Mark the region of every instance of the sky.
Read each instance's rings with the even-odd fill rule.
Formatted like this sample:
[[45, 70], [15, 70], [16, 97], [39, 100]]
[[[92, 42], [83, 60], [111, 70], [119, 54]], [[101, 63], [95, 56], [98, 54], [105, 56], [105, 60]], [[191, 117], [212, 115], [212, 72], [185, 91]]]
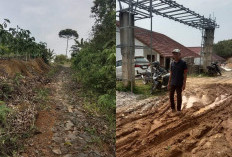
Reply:
[[[209, 17], [209, 15], [216, 17], [216, 22], [220, 27], [215, 29], [214, 43], [218, 43], [216, 42], [223, 40], [232, 39], [232, 0], [174, 0], [179, 4], [180, 4], [201, 15], [204, 15], [205, 17]], [[200, 30], [180, 23], [154, 14], [153, 21], [152, 19], [153, 25], [152, 30], [164, 34], [177, 41], [185, 46], [191, 47], [192, 46], [200, 46], [201, 44], [201, 32]], [[145, 28], [150, 30], [150, 19], [142, 19], [144, 20], [139, 20], [135, 22], [135, 25], [140, 27]], [[117, 9], [115, 10], [118, 10], [118, 3], [117, 4]]]
[[[16, 28], [18, 24], [18, 26], [24, 29], [30, 30], [30, 31], [35, 38], [37, 42], [46, 42], [48, 48], [53, 49], [55, 54], [65, 54], [66, 46], [66, 40], [58, 36], [59, 31], [65, 29], [69, 28], [77, 31], [80, 40], [81, 38], [88, 39], [90, 36], [91, 29], [94, 22], [94, 18], [91, 18], [91, 8], [93, 5], [93, 0], [0, 0], [0, 23], [2, 23], [5, 18], [9, 19], [12, 23], [8, 26]], [[69, 43], [69, 47], [75, 43], [71, 40]]]

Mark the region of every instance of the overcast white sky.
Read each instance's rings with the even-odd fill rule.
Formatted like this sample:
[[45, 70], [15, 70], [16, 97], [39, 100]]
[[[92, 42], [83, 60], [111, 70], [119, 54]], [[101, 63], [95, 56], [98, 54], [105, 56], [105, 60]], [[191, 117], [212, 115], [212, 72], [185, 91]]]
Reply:
[[[18, 24], [21, 28], [30, 30], [32, 34], [36, 39], [37, 42], [42, 41], [47, 43], [49, 48], [54, 49], [55, 54], [65, 54], [66, 43], [66, 39], [59, 38], [58, 34], [60, 30], [64, 29], [69, 28], [73, 29], [77, 31], [79, 35], [79, 39], [81, 38], [88, 39], [91, 28], [94, 23], [94, 19], [90, 18], [91, 12], [91, 8], [93, 5], [93, 0], [0, 0], [0, 22], [2, 22], [4, 18], [8, 18], [11, 22], [10, 27], [16, 27]], [[74, 43], [70, 42], [69, 47]]]
[[[228, 39], [232, 39], [232, 0], [174, 0], [178, 3], [186, 7], [195, 12], [205, 16], [205, 17], [209, 17], [210, 14], [215, 16], [216, 18], [216, 22], [221, 26], [215, 30], [215, 37], [214, 42], [216, 43], [219, 41]], [[174, 21], [154, 14], [153, 21], [153, 31], [159, 32], [168, 36], [182, 44], [186, 46], [200, 46], [201, 42], [201, 34], [200, 30], [188, 26]], [[150, 20], [140, 20], [135, 23], [136, 27], [137, 26], [145, 28], [150, 29]]]

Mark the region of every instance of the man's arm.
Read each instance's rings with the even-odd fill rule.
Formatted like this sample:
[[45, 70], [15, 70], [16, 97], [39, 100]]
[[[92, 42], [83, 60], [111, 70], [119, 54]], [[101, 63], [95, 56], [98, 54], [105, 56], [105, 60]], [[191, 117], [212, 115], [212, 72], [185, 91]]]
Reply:
[[170, 71], [169, 81], [168, 82], [168, 87], [167, 85], [168, 90], [170, 90], [170, 86], [171, 82], [172, 72]]
[[187, 70], [188, 69], [184, 70], [184, 74], [183, 85], [182, 90], [185, 90], [187, 77]]

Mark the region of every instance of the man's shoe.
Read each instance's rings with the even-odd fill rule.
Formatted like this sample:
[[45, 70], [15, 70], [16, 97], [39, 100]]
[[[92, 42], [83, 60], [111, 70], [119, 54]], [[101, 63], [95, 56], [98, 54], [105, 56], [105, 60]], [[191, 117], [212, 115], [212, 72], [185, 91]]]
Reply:
[[182, 112], [181, 111], [177, 111], [176, 115], [178, 115], [178, 116], [182, 114]]

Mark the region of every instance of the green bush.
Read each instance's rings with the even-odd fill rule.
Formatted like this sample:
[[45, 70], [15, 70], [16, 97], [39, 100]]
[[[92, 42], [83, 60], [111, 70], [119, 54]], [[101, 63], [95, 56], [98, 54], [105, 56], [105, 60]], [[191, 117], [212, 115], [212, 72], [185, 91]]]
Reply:
[[10, 28], [9, 29], [8, 24], [10, 24], [10, 20], [6, 19], [0, 19], [0, 57], [15, 58], [15, 57], [20, 58], [24, 58], [27, 60], [32, 58], [36, 58], [41, 57], [47, 64], [53, 57], [53, 50], [51, 50], [47, 48], [47, 44], [44, 42], [38, 42], [40, 43], [35, 42], [35, 38], [32, 36], [30, 31], [19, 27], [15, 28]]
[[5, 103], [6, 102], [0, 101], [0, 125], [2, 125], [2, 126], [6, 124], [7, 115], [10, 113], [11, 109], [6, 106]]
[[73, 45], [78, 48], [78, 53], [72, 56], [72, 68], [74, 71], [74, 76], [77, 81], [81, 84], [85, 93], [85, 99], [88, 99], [84, 104], [84, 106], [90, 113], [99, 112], [103, 115], [108, 122], [109, 129], [108, 130], [109, 134], [109, 138], [111, 142], [115, 141], [115, 137], [116, 99], [116, 66], [116, 47], [115, 38], [116, 36], [115, 31], [116, 27], [115, 14], [115, 1], [94, 0], [94, 5], [91, 10], [95, 19], [95, 23], [92, 29], [92, 35], [90, 40], [84, 42], [80, 45]]
[[14, 90], [14, 89], [13, 85], [5, 81], [4, 82], [0, 82], [0, 100], [4, 100], [2, 101], [9, 99], [10, 96], [11, 98], [11, 95]]
[[232, 39], [228, 39], [230, 40], [226, 40], [220, 41], [217, 43], [213, 45], [213, 52], [222, 57], [227, 58], [232, 57]]
[[54, 62], [59, 64], [63, 64], [68, 61], [67, 56], [62, 54], [60, 55], [56, 55], [54, 61]]
[[115, 47], [111, 47], [111, 48], [96, 52], [92, 50], [90, 46], [89, 45], [81, 51], [74, 60], [73, 63], [73, 67], [76, 72], [77, 70], [77, 75], [76, 75], [79, 81], [81, 81], [83, 85], [89, 89], [91, 89], [98, 93], [102, 94], [109, 93], [113, 93], [115, 90]]

